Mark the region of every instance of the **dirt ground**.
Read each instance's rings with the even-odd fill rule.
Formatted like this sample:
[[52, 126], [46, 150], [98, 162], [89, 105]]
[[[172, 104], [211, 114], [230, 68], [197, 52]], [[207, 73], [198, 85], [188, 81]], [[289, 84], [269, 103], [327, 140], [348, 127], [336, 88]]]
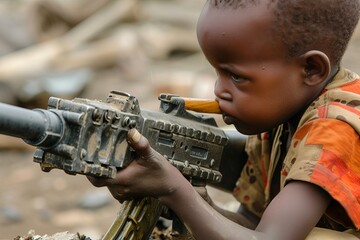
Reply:
[[[33, 229], [37, 234], [42, 235], [46, 234], [51, 235], [57, 232], [68, 231], [84, 234], [94, 239], [100, 238], [105, 232], [115, 218], [119, 203], [112, 199], [106, 189], [98, 189], [92, 186], [84, 176], [71, 176], [57, 170], [47, 173], [42, 172], [37, 164], [32, 162], [33, 147], [19, 150], [0, 150], [0, 239], [12, 239], [19, 235], [26, 235], [28, 231]], [[109, 91], [119, 87], [119, 82], [105, 71], [104, 78], [93, 83], [87, 90], [87, 97], [92, 98], [105, 98]], [[358, 30], [354, 36], [349, 47], [344, 60], [344, 65], [360, 73], [359, 55], [360, 49], [360, 31]], [[133, 92], [138, 96], [143, 96], [148, 101], [146, 104], [155, 108], [157, 103], [156, 96], [148, 93], [146, 87], [138, 83], [120, 85], [122, 90]], [[209, 193], [221, 204], [230, 209], [235, 209], [237, 205], [229, 194], [222, 194], [211, 188]], [[16, 140], [8, 138], [2, 138], [2, 140], [11, 142]]]

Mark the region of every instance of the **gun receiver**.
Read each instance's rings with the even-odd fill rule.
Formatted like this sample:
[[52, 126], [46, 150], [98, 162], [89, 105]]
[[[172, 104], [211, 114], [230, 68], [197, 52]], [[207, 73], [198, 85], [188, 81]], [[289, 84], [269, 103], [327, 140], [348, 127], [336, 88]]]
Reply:
[[[134, 153], [127, 143], [127, 133], [130, 128], [137, 128], [141, 134], [147, 138], [154, 149], [165, 156], [193, 185], [205, 185], [209, 183], [218, 183], [222, 180], [221, 163], [223, 157], [227, 163], [229, 158], [237, 157], [243, 148], [241, 141], [237, 142], [241, 136], [230, 134], [218, 127], [213, 117], [189, 111], [190, 110], [213, 112], [219, 112], [218, 105], [210, 101], [203, 100], [196, 102], [170, 94], [163, 94], [159, 95], [160, 105], [160, 111], [141, 110], [137, 98], [127, 93], [112, 90], [105, 102], [79, 98], [68, 100], [52, 97], [48, 100], [48, 110], [39, 109], [31, 110], [0, 103], [0, 133], [24, 139], [26, 143], [37, 147], [34, 154], [34, 161], [40, 164], [42, 170], [47, 172], [53, 169], [61, 169], [69, 174], [81, 174], [93, 176], [113, 178], [116, 174], [117, 169], [126, 167], [133, 159]], [[125, 202], [117, 219], [103, 239], [148, 239], [155, 224], [163, 209], [157, 200], [149, 198]], [[232, 155], [225, 154], [231, 146]]]

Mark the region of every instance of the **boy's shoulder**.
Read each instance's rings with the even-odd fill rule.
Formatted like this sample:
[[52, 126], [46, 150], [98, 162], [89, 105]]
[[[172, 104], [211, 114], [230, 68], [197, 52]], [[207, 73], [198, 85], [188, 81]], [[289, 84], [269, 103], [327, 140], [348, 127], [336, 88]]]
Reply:
[[[358, 86], [360, 78], [358, 74], [350, 70], [343, 67], [340, 67], [340, 68], [337, 74], [336, 74], [331, 82], [329, 82], [325, 88], [325, 91], [341, 90], [345, 91], [350, 90], [351, 87], [355, 87], [354, 91], [357, 91], [354, 93], [360, 94], [360, 90]], [[357, 90], [356, 88], [357, 85]]]
[[303, 115], [298, 126], [299, 128], [310, 121], [321, 118], [337, 119], [349, 123], [360, 135], [360, 123], [358, 120], [360, 116], [360, 79], [359, 75], [347, 69], [341, 67], [340, 69], [333, 79], [325, 88], [316, 100], [311, 103]]

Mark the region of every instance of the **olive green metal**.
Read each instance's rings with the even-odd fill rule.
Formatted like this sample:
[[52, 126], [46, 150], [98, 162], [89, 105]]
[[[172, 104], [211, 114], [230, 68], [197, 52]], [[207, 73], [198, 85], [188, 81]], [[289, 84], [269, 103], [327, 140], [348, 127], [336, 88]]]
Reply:
[[158, 219], [163, 211], [164, 207], [157, 199], [147, 197], [145, 198], [128, 201], [122, 203], [117, 217], [105, 235], [101, 240], [147, 240], [149, 239]]

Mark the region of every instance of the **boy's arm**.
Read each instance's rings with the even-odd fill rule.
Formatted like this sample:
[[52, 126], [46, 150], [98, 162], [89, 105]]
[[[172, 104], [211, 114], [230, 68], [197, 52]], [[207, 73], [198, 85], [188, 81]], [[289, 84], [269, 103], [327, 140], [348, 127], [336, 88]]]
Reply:
[[247, 228], [251, 229], [255, 229], [258, 224], [259, 224], [260, 218], [255, 215], [241, 205], [237, 211], [238, 212], [229, 211], [224, 209], [220, 207], [212, 200], [207, 191], [206, 187], [194, 187], [199, 195], [212, 207], [218, 212], [225, 217]]
[[216, 240], [223, 239], [265, 239], [288, 240], [305, 239], [308, 234], [315, 226], [325, 211], [330, 201], [330, 197], [322, 190], [318, 187], [309, 183], [303, 182], [291, 182], [285, 186], [283, 190], [273, 200], [266, 210], [258, 226], [255, 231], [243, 227], [227, 219], [217, 212], [200, 197], [186, 181], [184, 181], [181, 188], [173, 194], [161, 198], [161, 201], [173, 210], [184, 222], [189, 228], [196, 239], [212, 239]]
[[219, 207], [216, 205], [212, 205], [213, 208], [222, 215], [230, 220], [231, 220], [244, 227], [254, 230], [257, 226], [259, 223], [259, 218], [244, 208], [240, 206], [239, 210], [236, 212], [228, 211]]
[[330, 203], [331, 199], [330, 195], [318, 186], [307, 182], [299, 181], [294, 181], [287, 184], [273, 200], [267, 208], [256, 230], [263, 232], [270, 232], [274, 239], [304, 239], [308, 234], [316, 225], [326, 210]]

